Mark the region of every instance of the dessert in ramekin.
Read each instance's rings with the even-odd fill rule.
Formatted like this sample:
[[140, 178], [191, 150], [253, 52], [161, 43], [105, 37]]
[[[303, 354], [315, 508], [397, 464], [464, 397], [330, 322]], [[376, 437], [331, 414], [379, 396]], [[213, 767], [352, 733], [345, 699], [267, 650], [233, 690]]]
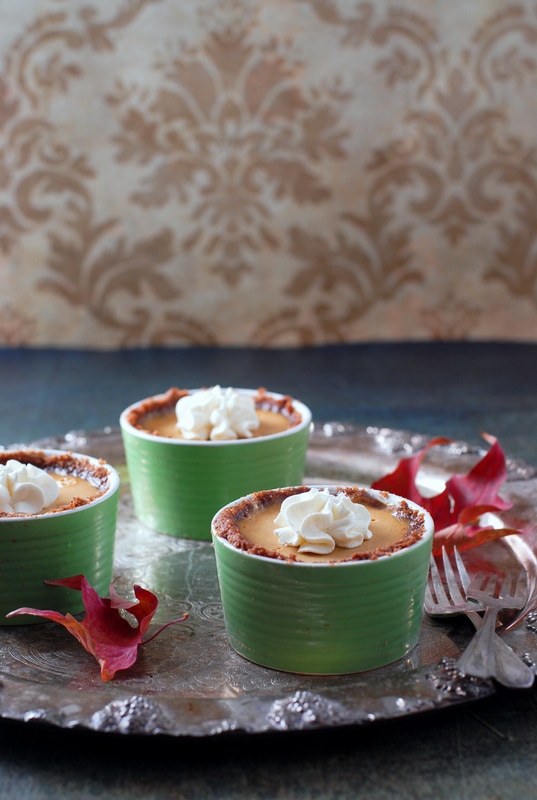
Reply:
[[227, 504], [213, 516], [212, 532], [227, 635], [232, 647], [241, 655], [258, 664], [279, 670], [308, 674], [344, 674], [377, 668], [397, 660], [412, 650], [418, 641], [422, 617], [422, 608], [434, 530], [433, 520], [426, 510], [412, 502], [392, 494], [359, 487], [314, 487], [296, 486], [253, 493]]
[[0, 625], [15, 625], [40, 622], [36, 617], [22, 616], [6, 619], [5, 615], [19, 607], [52, 608], [62, 613], [79, 613], [84, 609], [80, 594], [63, 587], [51, 586], [44, 582], [83, 574], [99, 594], [106, 594], [112, 578], [113, 560], [120, 483], [117, 471], [104, 461], [77, 453], [37, 448], [0, 450]]
[[144, 524], [162, 533], [184, 538], [211, 540], [211, 518], [219, 508], [238, 496], [265, 488], [300, 483], [303, 479], [311, 418], [311, 412], [303, 403], [288, 396], [263, 390], [235, 389], [216, 386], [208, 389], [170, 389], [165, 393], [136, 402], [122, 412], [120, 420], [135, 513]]

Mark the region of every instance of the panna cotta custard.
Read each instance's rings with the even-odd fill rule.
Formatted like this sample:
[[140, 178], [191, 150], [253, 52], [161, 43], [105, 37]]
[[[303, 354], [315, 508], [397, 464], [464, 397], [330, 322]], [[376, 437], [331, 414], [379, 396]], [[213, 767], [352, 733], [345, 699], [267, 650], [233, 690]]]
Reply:
[[93, 501], [108, 488], [109, 470], [82, 457], [73, 457], [70, 453], [52, 455], [39, 451], [24, 450], [5, 453], [0, 452], [0, 518], [14, 516], [47, 514], [75, 508]]
[[261, 388], [253, 393], [245, 393], [216, 385], [210, 388], [192, 391], [172, 388], [161, 396], [150, 398], [130, 410], [128, 420], [131, 425], [150, 434], [160, 436], [191, 441], [225, 441], [263, 437], [284, 432], [301, 422], [302, 417], [289, 396], [275, 397]]
[[417, 504], [388, 492], [353, 486], [297, 486], [250, 493], [223, 507], [212, 519], [212, 533], [227, 636], [232, 649], [252, 662], [275, 669], [306, 674], [341, 674], [374, 669], [397, 660], [411, 651], [419, 639], [423, 602], [434, 528], [431, 516]]
[[263, 389], [224, 388], [216, 385], [209, 388], [181, 389], [175, 387], [132, 404], [121, 413], [120, 422], [135, 513], [144, 524], [160, 532], [178, 537], [211, 540], [211, 520], [217, 510], [235, 498], [266, 488], [299, 484], [303, 481], [312, 412], [296, 398]]
[[394, 510], [366, 489], [354, 487], [338, 487], [334, 489], [311, 487], [295, 487], [257, 493], [222, 514], [218, 522], [216, 532], [236, 547], [252, 554], [296, 562], [315, 563], [373, 560], [395, 552], [418, 541], [423, 533], [423, 522], [421, 514], [403, 502]]
[[59, 450], [13, 447], [0, 452], [0, 625], [16, 625], [37, 624], [39, 619], [30, 615], [7, 617], [10, 612], [21, 607], [38, 608], [53, 608], [60, 613], [78, 614], [84, 607], [82, 595], [66, 587], [51, 586], [47, 582], [82, 574], [99, 594], [105, 595], [112, 579], [120, 480], [117, 471], [103, 460], [78, 453]]

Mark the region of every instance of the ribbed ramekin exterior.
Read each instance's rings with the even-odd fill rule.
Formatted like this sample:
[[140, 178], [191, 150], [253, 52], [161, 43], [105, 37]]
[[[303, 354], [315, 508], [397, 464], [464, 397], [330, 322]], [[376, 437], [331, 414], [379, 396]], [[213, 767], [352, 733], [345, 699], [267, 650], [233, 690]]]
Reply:
[[376, 560], [328, 565], [292, 563], [249, 555], [232, 547], [218, 536], [213, 537], [227, 633], [231, 645], [239, 653], [255, 663], [280, 670], [309, 674], [342, 674], [372, 669], [393, 662], [411, 651], [418, 641], [421, 625], [424, 593], [432, 542], [432, 521], [427, 514], [429, 529], [422, 541], [396, 553]]
[[29, 607], [76, 614], [84, 610], [80, 592], [46, 584], [45, 580], [54, 580], [84, 574], [99, 594], [107, 594], [112, 577], [114, 549], [119, 493], [119, 479], [114, 470], [114, 489], [96, 501], [73, 510], [40, 516], [0, 519], [0, 625], [14, 625], [42, 622], [38, 617], [20, 616], [6, 619], [5, 614], [20, 607]]
[[149, 435], [134, 428], [126, 422], [127, 409], [121, 416], [120, 420], [135, 514], [144, 524], [160, 532], [179, 537], [210, 541], [211, 535], [211, 520], [217, 510], [235, 498], [263, 489], [299, 484], [303, 480], [311, 417], [311, 412], [302, 403], [294, 402], [303, 412], [303, 423], [279, 435], [226, 442], [192, 442]]

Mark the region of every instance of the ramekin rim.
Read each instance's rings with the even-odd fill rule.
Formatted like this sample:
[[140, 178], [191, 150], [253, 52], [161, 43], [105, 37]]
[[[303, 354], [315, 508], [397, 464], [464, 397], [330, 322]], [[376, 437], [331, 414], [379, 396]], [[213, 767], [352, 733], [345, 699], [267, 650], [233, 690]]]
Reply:
[[[303, 431], [311, 426], [313, 417], [311, 409], [302, 401], [291, 395], [287, 395], [266, 389], [267, 395], [280, 399], [289, 396], [293, 404], [302, 416], [302, 420], [286, 430], [271, 434], [255, 437], [212, 441], [208, 440], [197, 440], [177, 439], [170, 437], [155, 435], [134, 426], [128, 421], [127, 416], [135, 409], [149, 400], [163, 398], [165, 393], [154, 394], [132, 403], [121, 412], [119, 420], [121, 429], [127, 433], [142, 440], [174, 446], [199, 446], [203, 447], [244, 446], [250, 444], [285, 438]], [[238, 387], [232, 387], [238, 392], [254, 395], [260, 390]], [[185, 390], [191, 393], [202, 390], [200, 388], [188, 388]]]

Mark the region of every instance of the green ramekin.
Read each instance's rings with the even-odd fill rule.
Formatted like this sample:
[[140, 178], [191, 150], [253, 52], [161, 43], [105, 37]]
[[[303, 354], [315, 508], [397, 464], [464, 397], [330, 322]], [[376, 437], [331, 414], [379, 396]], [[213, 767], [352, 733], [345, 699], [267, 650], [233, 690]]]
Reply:
[[[120, 420], [135, 514], [146, 525], [162, 533], [178, 537], [211, 541], [211, 520], [217, 510], [238, 496], [263, 489], [300, 483], [303, 479], [311, 420], [311, 411], [301, 402], [293, 399], [293, 407], [301, 414], [301, 421], [285, 431], [267, 436], [225, 441], [196, 441], [176, 439], [151, 434], [132, 425], [127, 419], [131, 411], [148, 402], [150, 398], [134, 403], [122, 412]], [[268, 395], [280, 400], [283, 395], [268, 391]], [[256, 391], [248, 389], [236, 389], [255, 396]]]
[[[287, 672], [322, 675], [351, 673], [378, 668], [402, 658], [416, 646], [420, 633], [423, 603], [434, 530], [432, 518], [424, 509], [395, 495], [367, 489], [368, 493], [395, 509], [402, 501], [418, 512], [423, 521], [423, 535], [420, 540], [392, 554], [369, 560], [328, 564], [291, 562], [252, 554], [237, 548], [215, 532], [219, 517], [226, 509], [222, 509], [213, 519], [212, 532], [227, 635], [232, 648], [242, 656], [259, 665]], [[246, 498], [242, 498], [227, 506], [241, 505]]]
[[22, 461], [25, 453], [30, 464], [33, 457], [62, 458], [68, 472], [71, 461], [74, 475], [80, 466], [91, 475], [92, 469], [107, 470], [104, 485], [105, 491], [96, 499], [78, 507], [43, 514], [0, 517], [0, 625], [14, 625], [42, 623], [42, 619], [28, 615], [5, 618], [7, 613], [21, 607], [28, 607], [74, 614], [84, 610], [80, 592], [44, 583], [45, 580], [55, 580], [83, 574], [100, 595], [107, 595], [112, 577], [114, 548], [120, 484], [119, 476], [114, 468], [100, 460], [79, 454], [53, 450], [28, 449], [15, 451], [1, 450], [0, 454], [1, 464], [12, 458]]

